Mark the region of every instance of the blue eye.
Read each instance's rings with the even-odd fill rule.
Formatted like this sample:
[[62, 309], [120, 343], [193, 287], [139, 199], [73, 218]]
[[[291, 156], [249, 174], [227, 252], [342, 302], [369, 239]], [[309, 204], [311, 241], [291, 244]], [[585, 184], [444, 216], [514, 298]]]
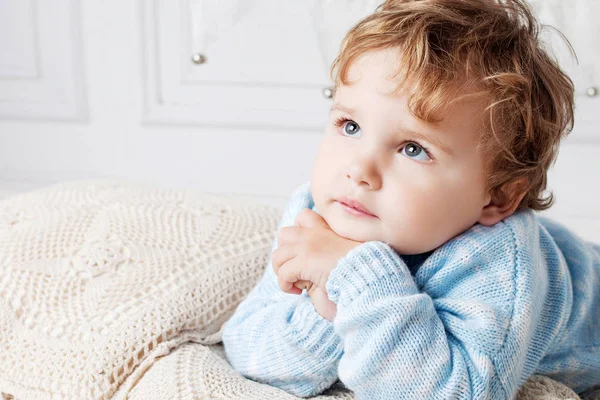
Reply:
[[343, 124], [342, 129], [343, 133], [351, 136], [361, 131], [359, 125], [355, 122], [351, 120], [348, 120]]
[[423, 147], [413, 142], [408, 142], [402, 149], [402, 154], [412, 159], [419, 161], [427, 161], [431, 160], [427, 153]]

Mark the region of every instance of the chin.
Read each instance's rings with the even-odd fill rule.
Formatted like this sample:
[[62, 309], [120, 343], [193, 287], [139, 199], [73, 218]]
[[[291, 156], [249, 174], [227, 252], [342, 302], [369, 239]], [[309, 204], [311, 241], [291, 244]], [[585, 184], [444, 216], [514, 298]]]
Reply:
[[339, 218], [328, 218], [323, 217], [327, 222], [332, 230], [334, 232], [339, 236], [347, 239], [360, 242], [364, 242], [378, 239], [371, 237], [366, 233], [364, 228], [361, 228], [357, 226], [353, 226], [352, 221], [339, 220]]
[[339, 236], [351, 240], [362, 242], [373, 240], [379, 240], [365, 232], [365, 226], [361, 224], [361, 220], [355, 220], [351, 217], [346, 216], [342, 209], [337, 209], [336, 201], [333, 200], [327, 203], [325, 207], [321, 210], [317, 204], [317, 208], [321, 216], [327, 223], [333, 232], [334, 232]]

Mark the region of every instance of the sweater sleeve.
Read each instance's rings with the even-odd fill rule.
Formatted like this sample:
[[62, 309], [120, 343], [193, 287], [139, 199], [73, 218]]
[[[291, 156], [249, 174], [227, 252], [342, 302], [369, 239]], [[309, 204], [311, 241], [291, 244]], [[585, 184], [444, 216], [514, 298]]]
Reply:
[[[413, 276], [402, 258], [386, 243], [374, 241], [364, 243], [349, 252], [332, 271], [326, 286], [329, 298], [338, 305], [334, 326], [344, 343], [344, 352], [338, 369], [339, 379], [361, 399], [389, 399], [412, 398], [443, 399], [510, 399], [533, 371], [554, 337], [551, 333], [558, 331], [568, 318], [568, 299], [556, 295], [564, 280], [551, 289], [542, 263], [530, 255], [519, 255], [508, 228], [494, 234], [467, 235], [461, 239], [452, 241], [432, 254]], [[519, 269], [518, 263], [523, 263], [525, 268]]]
[[[297, 396], [306, 397], [319, 394], [338, 380], [337, 369], [343, 350], [340, 337], [335, 333], [332, 323], [321, 316], [315, 309], [310, 298], [305, 292], [300, 295], [287, 294], [280, 290], [270, 261], [260, 281], [240, 304], [230, 319], [226, 322], [223, 332], [224, 349], [228, 360], [235, 369], [247, 378], [274, 386]], [[310, 207], [309, 186], [308, 182], [296, 190], [290, 199], [278, 228], [293, 225], [296, 216], [301, 209]], [[277, 248], [277, 238], [275, 238], [272, 251]]]

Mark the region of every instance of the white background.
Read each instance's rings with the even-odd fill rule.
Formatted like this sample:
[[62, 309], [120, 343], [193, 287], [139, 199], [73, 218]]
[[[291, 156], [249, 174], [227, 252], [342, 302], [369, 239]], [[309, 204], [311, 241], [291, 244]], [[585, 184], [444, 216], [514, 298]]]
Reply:
[[[0, 191], [28, 189], [66, 180], [114, 177], [172, 187], [184, 187], [212, 193], [248, 196], [256, 200], [281, 206], [296, 187], [308, 179], [330, 103], [321, 91], [329, 86], [328, 68], [345, 30], [376, 7], [379, 2], [343, 0], [137, 0], [82, 1], [78, 0], [0, 0]], [[549, 177], [558, 201], [549, 214], [588, 238], [600, 242], [599, 182], [600, 163], [600, 96], [586, 96], [587, 89], [600, 86], [600, 48], [595, 42], [600, 34], [593, 17], [600, 15], [600, 1], [575, 1], [539, 0], [534, 3], [542, 19], [557, 26], [572, 40], [580, 65], [564, 64], [577, 84], [578, 112], [575, 130], [562, 147], [558, 162]], [[198, 52], [207, 56], [207, 63], [196, 66], [190, 58]]]

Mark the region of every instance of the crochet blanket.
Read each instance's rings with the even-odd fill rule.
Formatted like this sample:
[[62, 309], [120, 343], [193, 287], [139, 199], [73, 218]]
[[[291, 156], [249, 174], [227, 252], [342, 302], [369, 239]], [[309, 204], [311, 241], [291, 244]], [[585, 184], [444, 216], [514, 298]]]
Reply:
[[[65, 183], [0, 199], [0, 391], [5, 398], [28, 399], [66, 398], [71, 399], [167, 399], [292, 399], [297, 398], [278, 389], [245, 379], [228, 365], [220, 343], [222, 326], [242, 299], [257, 282], [267, 264], [281, 211], [273, 207], [245, 202], [233, 198], [181, 190], [171, 190], [113, 181]], [[521, 399], [578, 399], [577, 395], [564, 386], [543, 377], [534, 377], [521, 392]], [[353, 399], [352, 394], [340, 383], [318, 398]]]

